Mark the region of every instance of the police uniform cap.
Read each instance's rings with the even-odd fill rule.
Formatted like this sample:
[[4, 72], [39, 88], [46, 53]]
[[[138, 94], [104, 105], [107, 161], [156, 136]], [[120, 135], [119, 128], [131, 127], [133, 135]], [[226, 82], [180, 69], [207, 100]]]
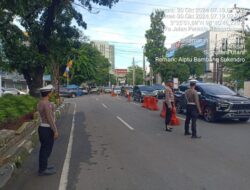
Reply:
[[173, 80], [172, 79], [168, 79], [167, 82], [168, 83], [173, 83]]
[[196, 80], [190, 80], [190, 85], [194, 85], [198, 82]]
[[51, 85], [48, 85], [44, 87], [40, 88], [40, 92], [49, 92], [53, 90], [54, 89], [53, 85], [49, 84]]

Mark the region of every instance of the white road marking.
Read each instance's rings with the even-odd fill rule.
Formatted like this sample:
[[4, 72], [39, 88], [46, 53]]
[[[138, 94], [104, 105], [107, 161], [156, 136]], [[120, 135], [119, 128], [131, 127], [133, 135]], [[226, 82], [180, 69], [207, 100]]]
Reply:
[[62, 171], [59, 186], [59, 190], [66, 190], [67, 188], [68, 181], [69, 169], [70, 163], [72, 152], [73, 143], [73, 139], [75, 124], [75, 119], [76, 107], [76, 103], [72, 103], [74, 104], [74, 110], [73, 114], [72, 125], [70, 133], [70, 136], [67, 149], [66, 156], [64, 162]]
[[119, 120], [127, 127], [131, 130], [134, 130], [134, 128], [132, 127], [126, 122], [118, 116], [116, 118]]
[[103, 107], [107, 109], [108, 107], [104, 104], [102, 104]]

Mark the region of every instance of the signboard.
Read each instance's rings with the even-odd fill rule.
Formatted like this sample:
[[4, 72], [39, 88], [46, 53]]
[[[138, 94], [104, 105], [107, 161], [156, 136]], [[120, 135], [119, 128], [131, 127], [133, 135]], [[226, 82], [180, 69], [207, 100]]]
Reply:
[[174, 88], [174, 89], [178, 89], [179, 83], [179, 82], [178, 78], [173, 78]]
[[115, 69], [114, 72], [115, 74], [120, 75], [126, 75], [128, 73], [127, 69]]

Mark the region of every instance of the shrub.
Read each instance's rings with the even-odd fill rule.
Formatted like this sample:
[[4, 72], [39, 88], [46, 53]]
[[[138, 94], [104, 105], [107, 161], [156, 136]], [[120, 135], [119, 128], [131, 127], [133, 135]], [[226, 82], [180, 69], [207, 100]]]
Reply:
[[2, 97], [0, 97], [0, 124], [6, 122], [15, 120], [19, 118], [35, 111], [38, 100], [35, 98], [27, 95], [23, 96], [16, 96], [10, 95], [6, 95]]

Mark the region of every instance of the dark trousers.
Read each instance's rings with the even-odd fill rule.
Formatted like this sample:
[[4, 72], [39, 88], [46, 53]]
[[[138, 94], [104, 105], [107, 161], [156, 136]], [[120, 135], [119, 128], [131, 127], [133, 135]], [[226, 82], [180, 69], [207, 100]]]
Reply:
[[166, 110], [165, 123], [166, 127], [169, 125], [171, 120], [172, 114], [171, 110], [165, 102]]
[[41, 127], [41, 125], [38, 129], [39, 138], [41, 145], [39, 155], [39, 170], [40, 172], [45, 170], [47, 168], [48, 164], [48, 159], [52, 151], [53, 146], [54, 142], [54, 134], [51, 128], [47, 127]]
[[192, 136], [196, 136], [197, 134], [196, 125], [196, 121], [198, 117], [198, 111], [196, 105], [187, 105], [186, 119], [185, 122], [185, 133], [189, 133], [189, 128], [190, 120], [192, 120], [192, 126], [191, 124], [192, 128], [191, 126], [192, 132]]

